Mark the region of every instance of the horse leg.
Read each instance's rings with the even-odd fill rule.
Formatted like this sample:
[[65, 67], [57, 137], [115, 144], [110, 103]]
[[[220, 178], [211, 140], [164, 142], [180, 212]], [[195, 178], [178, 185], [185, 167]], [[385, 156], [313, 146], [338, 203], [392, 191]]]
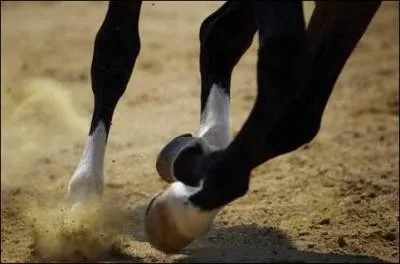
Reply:
[[267, 146], [270, 150], [265, 153], [264, 159], [269, 159], [294, 150], [306, 143], [311, 141], [317, 134], [319, 130], [323, 113], [336, 81], [346, 62], [367, 28], [380, 5], [380, 1], [373, 1], [360, 3], [352, 2], [323, 2], [317, 3], [315, 10], [312, 15], [307, 31], [311, 51], [313, 55], [311, 73], [308, 81], [306, 90], [300, 98], [294, 102], [271, 135], [269, 136]]
[[[256, 2], [261, 6], [257, 8], [260, 34], [260, 46], [258, 64], [258, 95], [251, 113], [238, 135], [225, 151], [213, 153], [205, 158], [217, 165], [211, 165], [202, 188], [191, 200], [196, 204], [202, 204], [204, 209], [214, 208], [225, 205], [247, 193], [250, 171], [257, 166], [278, 155], [286, 153], [311, 140], [317, 133], [325, 106], [336, 81], [344, 65], [369, 24], [379, 6], [379, 2], [363, 3], [320, 3], [314, 13], [307, 31], [303, 30], [300, 8], [296, 2], [287, 3], [288, 7], [283, 9], [285, 3]], [[350, 23], [356, 15], [357, 20]], [[268, 24], [268, 18], [273, 20]]]
[[120, 98], [123, 94], [130, 79], [140, 48], [140, 41], [138, 29], [138, 24], [141, 5], [141, 1], [128, 1], [124, 2], [110, 1], [105, 18], [97, 34], [95, 39], [92, 63], [91, 68], [92, 90], [94, 95], [94, 108], [87, 142], [79, 163], [69, 183], [68, 190], [70, 200], [74, 205], [78, 203], [102, 197], [104, 180], [103, 177], [103, 165], [106, 146], [114, 110]]
[[199, 136], [207, 139], [209, 144], [217, 146], [219, 148], [225, 148], [231, 141], [229, 118], [230, 84], [232, 71], [242, 56], [250, 46], [256, 31], [256, 27], [251, 6], [243, 2], [227, 2], [224, 6], [206, 19], [202, 24], [200, 30], [200, 61], [201, 83], [201, 114], [199, 130]]
[[[256, 101], [251, 113], [238, 135], [225, 151], [211, 155], [208, 159], [220, 158], [216, 165], [208, 172], [203, 188], [205, 194], [192, 197], [192, 202], [205, 204], [206, 200], [210, 209], [226, 204], [247, 193], [249, 181], [249, 172], [254, 168], [270, 159], [293, 150], [312, 139], [318, 132], [320, 123], [327, 101], [337, 79], [347, 60], [366, 29], [379, 6], [380, 2], [362, 3], [340, 3], [336, 2], [318, 3], [306, 32], [304, 28], [299, 4], [295, 2], [287, 3], [278, 3], [256, 2], [256, 11], [260, 34], [260, 45], [257, 74], [258, 84], [258, 93]], [[357, 20], [350, 23], [356, 15]]]
[[[200, 156], [205, 152], [224, 148], [229, 145], [232, 139], [229, 120], [230, 92], [231, 75], [234, 67], [251, 44], [255, 33], [257, 29], [254, 19], [252, 6], [240, 1], [228, 1], [220, 8], [204, 20], [200, 28], [200, 62], [201, 84], [201, 111], [198, 135], [200, 140], [188, 135], [179, 136], [170, 142], [168, 146], [161, 152], [157, 161], [157, 169], [161, 177], [168, 182], [180, 181], [193, 187], [198, 184], [201, 176], [189, 172], [193, 172], [193, 162], [186, 159], [188, 153], [192, 160], [194, 155]], [[162, 157], [175, 153], [171, 156], [174, 161], [163, 162]]]
[[286, 110], [291, 104], [304, 90], [304, 84], [302, 80], [307, 73], [309, 68], [305, 24], [301, 2], [286, 2], [252, 1], [254, 10], [255, 18], [259, 32], [259, 45], [257, 67], [257, 96], [253, 108], [238, 134], [227, 148], [204, 156], [201, 163], [205, 174], [202, 189], [190, 197], [190, 201], [203, 210], [207, 211], [222, 207], [247, 193], [250, 180], [250, 173], [263, 157], [268, 136], [279, 122]]
[[[201, 82], [201, 113], [199, 131], [199, 137], [207, 143], [204, 144], [220, 149], [225, 148], [231, 142], [231, 135], [229, 127], [229, 102], [231, 74], [236, 64], [251, 44], [257, 28], [254, 21], [253, 10], [247, 3], [232, 1], [225, 4], [214, 13], [204, 20], [200, 28], [200, 60]], [[161, 177], [170, 181], [174, 181], [165, 192], [158, 193], [150, 199], [145, 213], [146, 225], [146, 233], [151, 244], [162, 251], [172, 252], [181, 248], [195, 238], [206, 231], [215, 216], [216, 212], [202, 212], [188, 200], [188, 196], [199, 190], [190, 186], [197, 186], [201, 178], [194, 167], [193, 156], [201, 156], [205, 150], [199, 142], [189, 136], [185, 135], [176, 138], [167, 145], [165, 153], [161, 152], [159, 156], [171, 154], [170, 150], [177, 149], [177, 145], [184, 143], [185, 137], [194, 144], [190, 145], [184, 145], [184, 149], [180, 151], [172, 164], [174, 169], [172, 173], [168, 171], [168, 164], [157, 168]], [[176, 226], [168, 226], [170, 223], [176, 223]], [[161, 167], [166, 168], [165, 171], [159, 171]], [[165, 205], [169, 208], [159, 209]]]
[[[243, 28], [247, 30], [252, 29], [248, 43], [243, 36], [238, 43], [243, 42], [249, 45], [256, 29], [260, 29], [260, 48], [257, 68], [258, 72], [258, 93], [255, 105], [249, 117], [241, 130], [234, 140], [226, 147], [213, 151], [204, 155], [202, 148], [195, 144], [185, 148], [179, 154], [174, 163], [175, 176], [179, 181], [173, 183], [165, 190], [153, 196], [148, 205], [146, 212], [146, 233], [151, 244], [160, 250], [173, 252], [180, 249], [207, 231], [219, 211], [227, 204], [247, 192], [252, 162], [262, 150], [262, 139], [271, 129], [280, 116], [279, 112], [283, 110], [291, 99], [284, 96], [300, 88], [291, 77], [292, 71], [298, 67], [299, 56], [302, 52], [305, 30], [301, 2], [280, 3], [272, 2], [247, 2], [237, 11], [242, 15], [241, 11], [248, 10], [249, 23], [245, 24], [241, 21], [228, 23], [214, 28], [208, 32], [203, 28], [204, 38], [201, 44], [204, 51], [201, 61], [202, 78], [202, 116], [216, 111], [211, 104], [215, 91], [229, 99], [226, 89], [232, 68], [224, 67], [219, 68], [214, 65], [223, 66], [238, 59], [232, 56], [218, 57], [227, 54], [231, 43], [228, 37], [230, 30], [236, 32]], [[194, 175], [198, 178], [198, 186], [191, 186], [181, 179], [186, 179]], [[200, 126], [209, 127], [207, 117], [200, 121]], [[175, 142], [171, 141], [165, 148], [168, 148]], [[217, 25], [218, 20], [208, 26]], [[271, 91], [265, 88], [271, 86]], [[225, 37], [224, 42], [219, 41]]]

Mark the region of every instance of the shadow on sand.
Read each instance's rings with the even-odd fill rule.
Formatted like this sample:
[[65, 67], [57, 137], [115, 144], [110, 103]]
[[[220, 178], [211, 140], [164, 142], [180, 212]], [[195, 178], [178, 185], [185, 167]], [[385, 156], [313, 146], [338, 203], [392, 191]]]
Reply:
[[245, 225], [226, 228], [219, 228], [214, 230], [186, 249], [187, 256], [176, 261], [180, 263], [193, 262], [223, 262], [227, 263], [234, 262], [242, 262], [285, 263], [308, 263], [312, 262], [319, 263], [390, 263], [378, 258], [360, 255], [354, 255], [331, 253], [322, 253], [310, 251], [301, 251], [295, 248], [290, 239], [281, 231], [275, 228], [261, 227], [255, 225], [243, 226]]
[[[321, 253], [310, 251], [301, 251], [295, 248], [290, 239], [285, 233], [277, 229], [268, 227], [262, 227], [255, 225], [244, 225], [225, 228], [213, 228], [208, 234], [194, 242], [180, 253], [185, 256], [174, 261], [178, 263], [212, 263], [248, 262], [279, 263], [306, 263], [310, 262], [325, 263], [391, 263], [378, 258], [361, 255], [354, 255], [331, 253]], [[134, 214], [137, 218], [133, 232], [133, 239], [141, 241], [146, 241], [144, 230], [143, 222], [140, 218], [144, 215], [145, 207], [141, 206], [134, 208]], [[130, 261], [137, 261], [135, 258]]]

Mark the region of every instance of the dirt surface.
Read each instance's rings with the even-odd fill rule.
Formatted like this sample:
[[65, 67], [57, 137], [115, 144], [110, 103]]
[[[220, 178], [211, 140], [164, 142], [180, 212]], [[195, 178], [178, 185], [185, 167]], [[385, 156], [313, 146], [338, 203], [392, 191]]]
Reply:
[[[384, 2], [342, 73], [326, 109], [319, 135], [309, 144], [295, 151], [272, 160], [255, 169], [248, 194], [224, 208], [218, 216], [211, 231], [178, 254], [166, 255], [152, 248], [144, 236], [143, 211], [149, 197], [168, 186], [158, 178], [155, 168], [156, 155], [171, 138], [184, 133], [198, 133], [200, 81], [198, 67], [198, 26], [208, 14], [220, 6], [222, 2], [144, 2], [141, 18], [142, 49], [129, 85], [115, 112], [105, 159], [105, 193], [103, 206], [82, 215], [69, 215], [66, 200], [67, 184], [81, 156], [86, 140], [93, 103], [89, 76], [94, 38], [106, 11], [106, 2], [39, 2], [1, 2], [1, 262], [84, 260], [111, 262], [256, 262], [397, 262], [399, 257], [399, 150], [398, 85], [399, 81], [398, 2]], [[253, 105], [255, 93], [255, 70], [257, 43], [256, 37], [254, 43], [234, 71], [232, 83], [232, 130], [238, 131]], [[305, 10], [308, 18], [312, 9], [312, 3], [307, 3]]]

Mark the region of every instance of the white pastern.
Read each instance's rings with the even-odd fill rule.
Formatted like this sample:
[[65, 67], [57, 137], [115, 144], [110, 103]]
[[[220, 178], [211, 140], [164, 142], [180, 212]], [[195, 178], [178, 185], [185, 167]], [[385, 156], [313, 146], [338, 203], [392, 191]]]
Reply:
[[105, 127], [103, 122], [100, 121], [94, 131], [89, 137], [81, 159], [70, 181], [68, 188], [69, 197], [73, 204], [84, 202], [93, 198], [99, 198], [102, 196], [104, 183], [103, 174], [103, 167], [107, 136]]
[[202, 188], [202, 181], [199, 187], [191, 187], [179, 182], [173, 182], [163, 194], [164, 199], [167, 203], [169, 211], [174, 218], [178, 229], [179, 229], [180, 233], [188, 237], [196, 238], [208, 231], [212, 224], [214, 219], [220, 210], [220, 208], [209, 211], [202, 210], [194, 205], [189, 201], [189, 197], [196, 193]]
[[[164, 198], [167, 203], [172, 216], [175, 218], [175, 222], [180, 232], [188, 237], [195, 238], [207, 232], [221, 208], [215, 209], [211, 211], [204, 211], [194, 205], [190, 202], [189, 197], [200, 191], [202, 187], [202, 180], [199, 187], [191, 187], [186, 185], [181, 182], [175, 182], [171, 184], [163, 194]], [[198, 135], [206, 142], [206, 146], [202, 146], [208, 150], [213, 150], [222, 149], [228, 146], [232, 140], [232, 136], [230, 132], [230, 123], [229, 116], [230, 106], [229, 97], [219, 85], [213, 83], [206, 104], [201, 116], [199, 131]]]
[[218, 149], [222, 149], [228, 146], [232, 140], [232, 136], [230, 130], [230, 118], [229, 114], [230, 108], [229, 96], [225, 93], [221, 87], [214, 83], [207, 99], [206, 105], [201, 115], [200, 125], [199, 130], [199, 136], [206, 140], [208, 144], [212, 145]]

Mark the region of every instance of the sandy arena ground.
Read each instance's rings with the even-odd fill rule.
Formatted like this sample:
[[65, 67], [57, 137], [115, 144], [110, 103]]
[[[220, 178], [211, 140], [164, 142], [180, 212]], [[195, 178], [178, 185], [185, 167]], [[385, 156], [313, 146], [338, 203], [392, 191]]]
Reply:
[[[398, 104], [399, 78], [399, 23], [398, 2], [387, 2], [382, 5], [338, 80], [326, 110], [319, 135], [309, 144], [289, 154], [278, 157], [255, 169], [248, 194], [225, 208], [218, 216], [211, 231], [178, 254], [166, 255], [152, 248], [144, 236], [143, 221], [144, 207], [149, 197], [167, 186], [158, 178], [155, 168], [156, 155], [169, 140], [179, 134], [198, 132], [200, 81], [198, 66], [199, 43], [198, 38], [199, 25], [205, 17], [223, 3], [219, 2], [145, 2], [142, 9], [141, 28], [142, 49], [129, 85], [115, 112], [105, 160], [105, 190], [104, 203], [101, 208], [76, 216], [68, 215], [67, 184], [81, 156], [86, 140], [93, 103], [89, 76], [94, 38], [106, 11], [106, 2], [39, 2], [1, 2], [1, 262], [88, 260], [107, 262], [296, 262], [397, 262], [399, 257], [399, 108]], [[238, 131], [251, 109], [255, 95], [255, 70], [257, 43], [257, 38], [234, 71], [232, 86], [232, 130]], [[305, 5], [306, 17], [310, 16], [313, 4], [309, 2]]]

